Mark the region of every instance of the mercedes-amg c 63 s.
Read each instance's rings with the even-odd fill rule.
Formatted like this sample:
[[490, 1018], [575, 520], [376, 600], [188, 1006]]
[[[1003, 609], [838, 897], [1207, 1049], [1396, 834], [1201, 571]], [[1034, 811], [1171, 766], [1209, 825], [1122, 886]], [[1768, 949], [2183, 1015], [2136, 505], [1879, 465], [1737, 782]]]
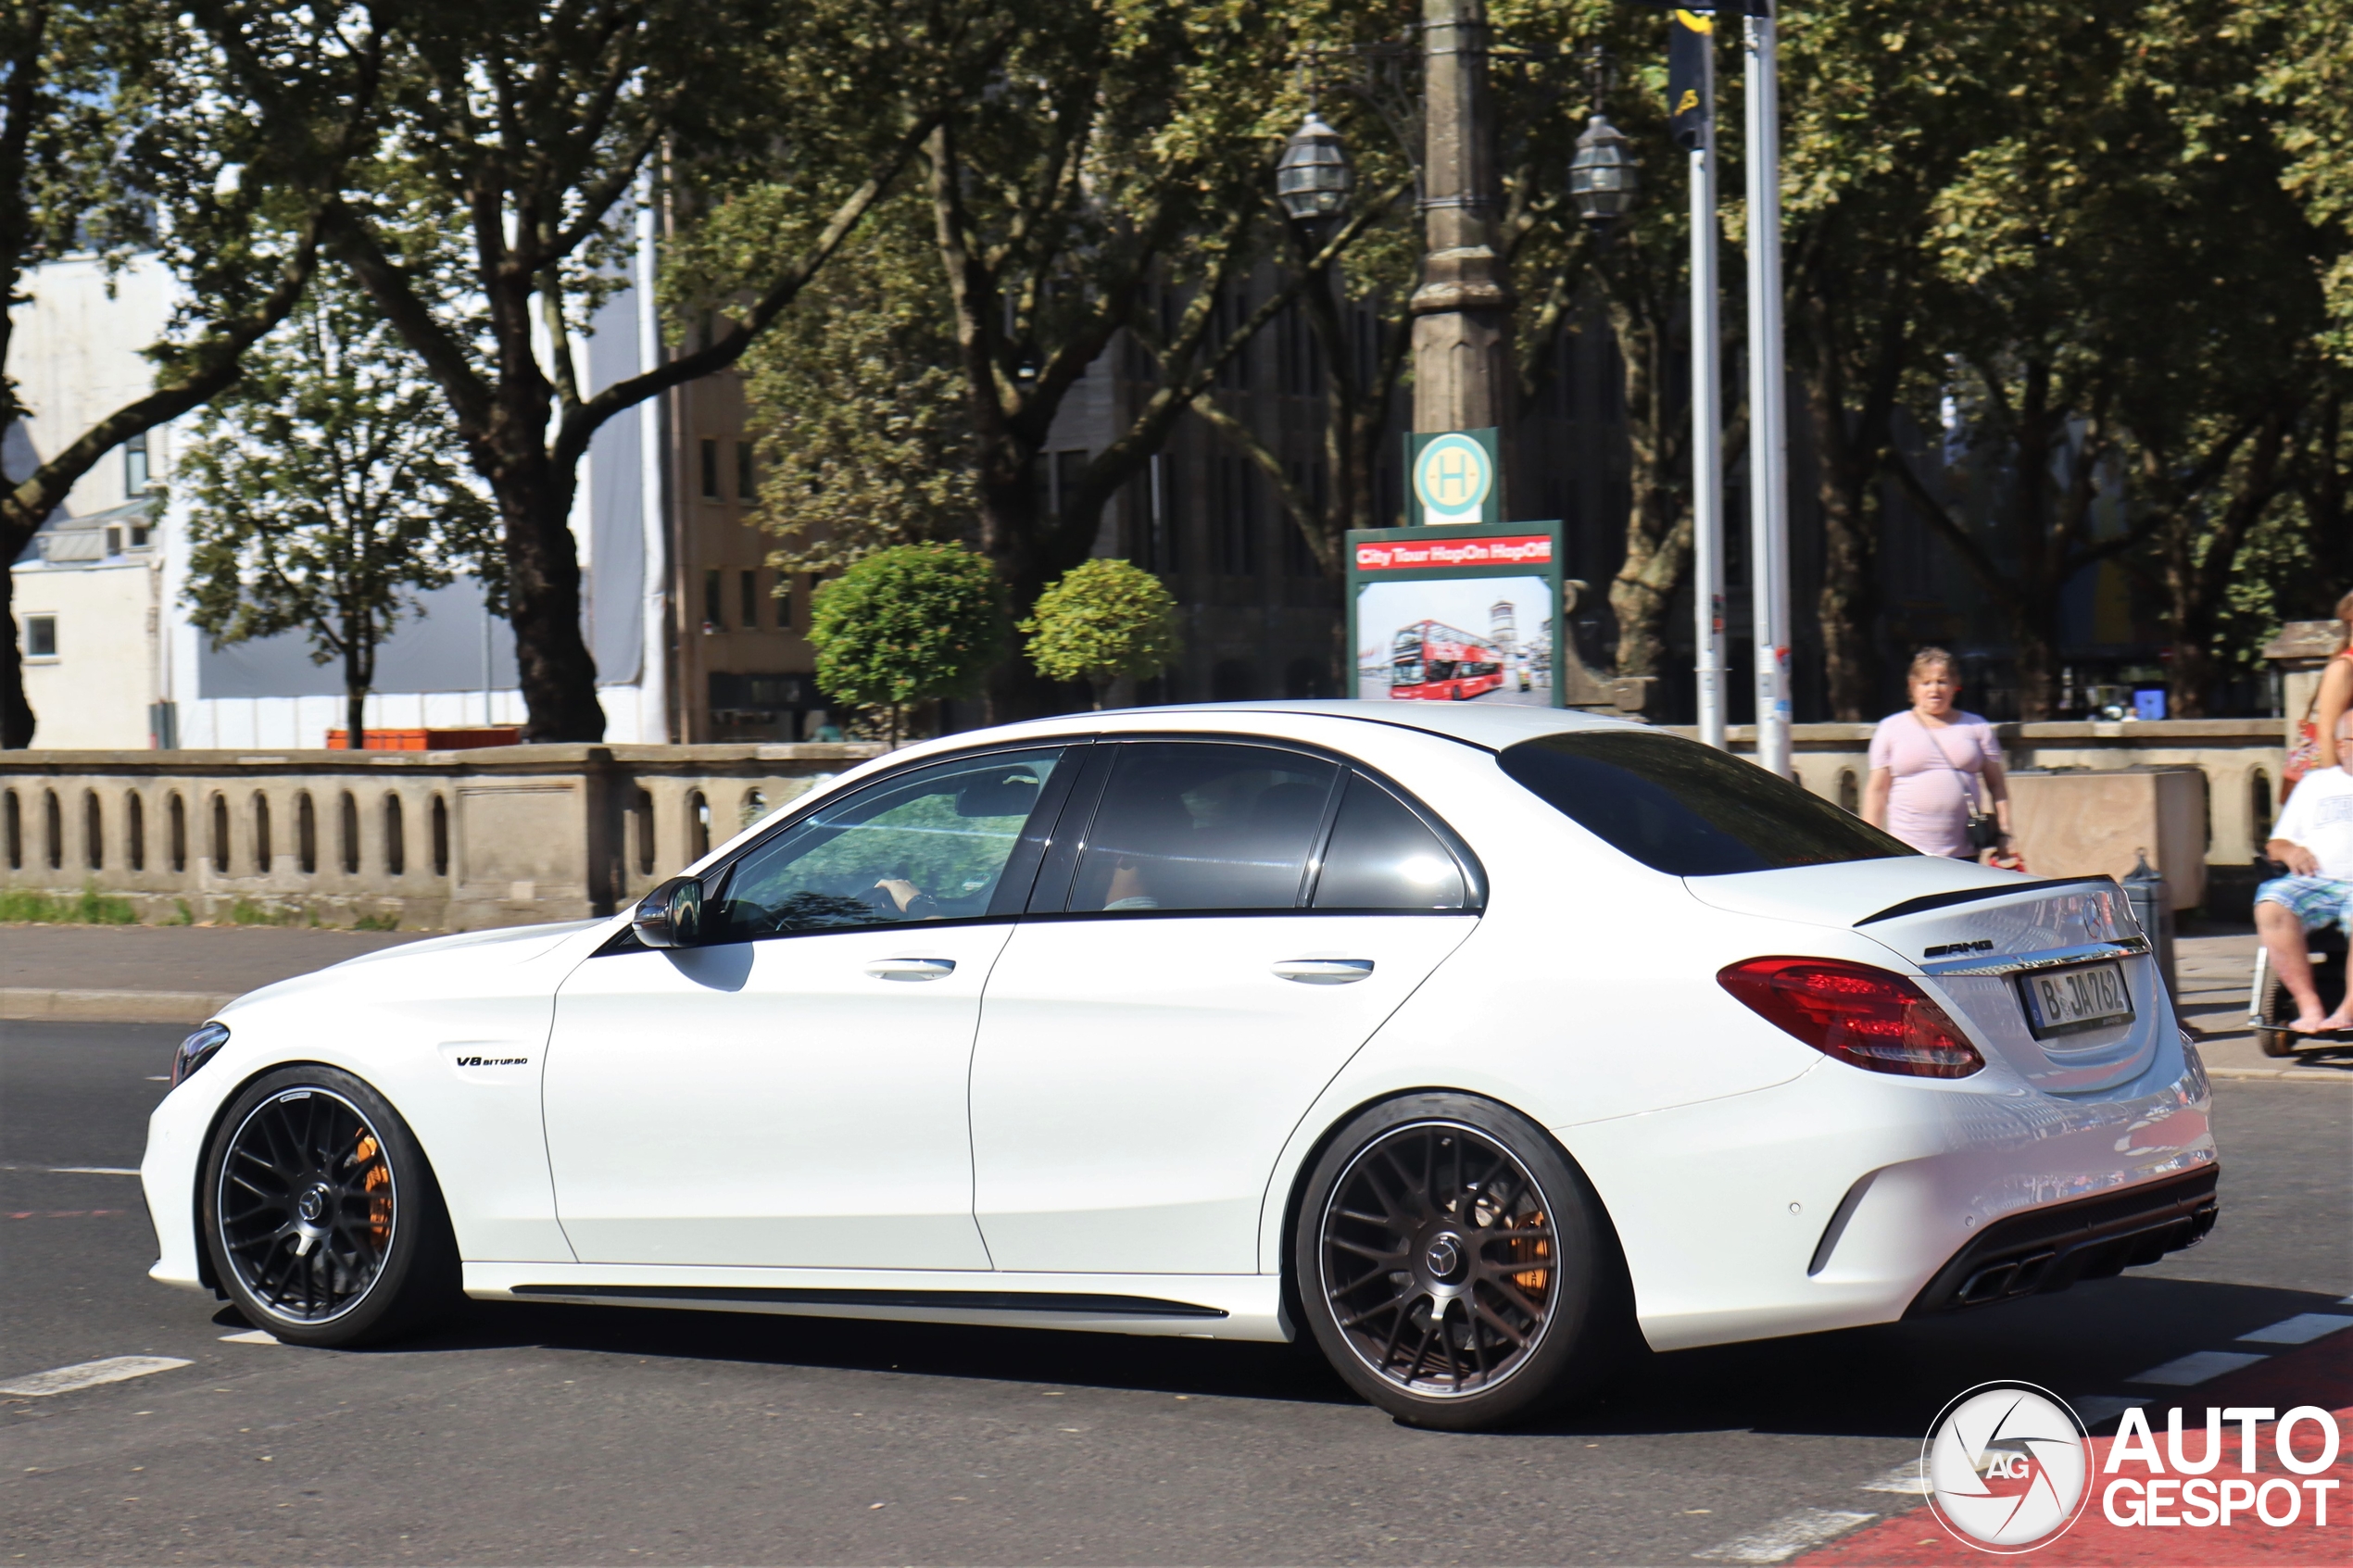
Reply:
[[218, 1292], [283, 1341], [327, 1347], [398, 1334], [463, 1296], [1281, 1340], [1310, 1336], [1356, 1390], [1410, 1423], [1490, 1424], [1575, 1390], [1623, 1356], [1968, 1310], [2156, 1260], [2212, 1225], [2217, 1173], [2206, 1082], [2121, 892], [2107, 878], [2042, 880], [1922, 855], [1753, 764], [1639, 724], [1524, 708], [1304, 701], [1085, 714], [955, 735], [893, 752], [809, 792], [610, 919], [427, 939], [265, 988], [230, 1005], [182, 1046], [142, 1168], [167, 1284]]

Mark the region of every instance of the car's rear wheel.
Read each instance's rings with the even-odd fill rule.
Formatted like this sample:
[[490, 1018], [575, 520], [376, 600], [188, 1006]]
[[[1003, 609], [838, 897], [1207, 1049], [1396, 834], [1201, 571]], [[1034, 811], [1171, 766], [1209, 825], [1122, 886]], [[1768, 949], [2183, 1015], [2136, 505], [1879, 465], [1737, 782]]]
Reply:
[[421, 1327], [459, 1299], [459, 1271], [453, 1237], [434, 1176], [407, 1124], [379, 1094], [353, 1075], [323, 1066], [296, 1066], [264, 1074], [238, 1095], [213, 1130], [202, 1180], [201, 1224], [215, 1277], [246, 1319], [284, 1341], [309, 1346], [344, 1346], [388, 1338]]
[[1344, 1129], [1320, 1160], [1303, 1196], [1292, 1251], [1299, 1302], [1317, 1343], [1340, 1375], [1369, 1400], [1411, 1424], [1458, 1430], [1491, 1426], [1554, 1403], [1589, 1384], [1629, 1340], [1621, 1269], [1608, 1223], [1591, 1187], [1539, 1126], [1506, 1108], [1468, 1095], [1420, 1094], [1372, 1108]]

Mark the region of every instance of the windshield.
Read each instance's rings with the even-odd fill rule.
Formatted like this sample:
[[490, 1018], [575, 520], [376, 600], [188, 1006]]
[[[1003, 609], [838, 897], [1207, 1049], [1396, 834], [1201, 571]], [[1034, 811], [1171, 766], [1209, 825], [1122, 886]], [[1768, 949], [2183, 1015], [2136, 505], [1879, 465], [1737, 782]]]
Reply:
[[1507, 775], [1600, 837], [1654, 870], [1682, 876], [1705, 876], [1909, 855], [1918, 851], [1829, 802], [1728, 753], [1657, 731], [1628, 730], [1555, 734], [1515, 745], [1500, 754], [1499, 763]]

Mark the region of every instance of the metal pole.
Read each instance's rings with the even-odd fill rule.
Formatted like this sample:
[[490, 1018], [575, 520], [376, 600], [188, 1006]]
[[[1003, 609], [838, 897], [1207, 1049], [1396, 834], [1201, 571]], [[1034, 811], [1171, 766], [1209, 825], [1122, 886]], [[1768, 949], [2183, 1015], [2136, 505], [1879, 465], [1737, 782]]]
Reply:
[[[637, 409], [643, 578], [639, 697], [639, 739], [663, 745], [673, 741], [668, 687], [669, 622], [667, 498], [663, 477], [665, 394], [642, 401]], [[650, 167], [638, 178], [634, 269], [639, 372], [651, 371], [662, 359], [658, 302], [656, 267], [658, 239], [655, 176]]]
[[1771, 0], [1747, 0], [1745, 112], [1749, 359], [1752, 575], [1757, 763], [1777, 775], [1793, 777], [1789, 674], [1791, 630], [1787, 498], [1787, 443], [1782, 307], [1776, 19], [1769, 14]]
[[1696, 673], [1699, 740], [1721, 749], [1726, 744], [1723, 633], [1725, 622], [1722, 484], [1720, 358], [1718, 306], [1714, 52], [1712, 31], [1702, 53], [1703, 132], [1690, 153], [1692, 394], [1694, 537], [1693, 576], [1696, 628]]
[[[1424, 0], [1425, 141], [1422, 203], [1426, 246], [1420, 284], [1413, 297], [1414, 427], [1416, 433], [1508, 427], [1510, 316], [1514, 303], [1496, 232], [1501, 207], [1492, 106], [1488, 90], [1489, 29], [1484, 0]], [[1507, 452], [1497, 478], [1507, 482], [1511, 470]]]

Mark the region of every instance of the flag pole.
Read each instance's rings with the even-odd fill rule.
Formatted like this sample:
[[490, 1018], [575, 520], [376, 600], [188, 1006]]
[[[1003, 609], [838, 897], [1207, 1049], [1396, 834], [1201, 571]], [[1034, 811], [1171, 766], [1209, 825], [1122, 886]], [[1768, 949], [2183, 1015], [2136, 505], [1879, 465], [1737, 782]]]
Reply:
[[1749, 343], [1751, 562], [1757, 762], [1770, 772], [1792, 778], [1792, 708], [1789, 677], [1791, 629], [1787, 497], [1787, 439], [1781, 282], [1777, 38], [1771, 0], [1747, 0], [1745, 127]]

